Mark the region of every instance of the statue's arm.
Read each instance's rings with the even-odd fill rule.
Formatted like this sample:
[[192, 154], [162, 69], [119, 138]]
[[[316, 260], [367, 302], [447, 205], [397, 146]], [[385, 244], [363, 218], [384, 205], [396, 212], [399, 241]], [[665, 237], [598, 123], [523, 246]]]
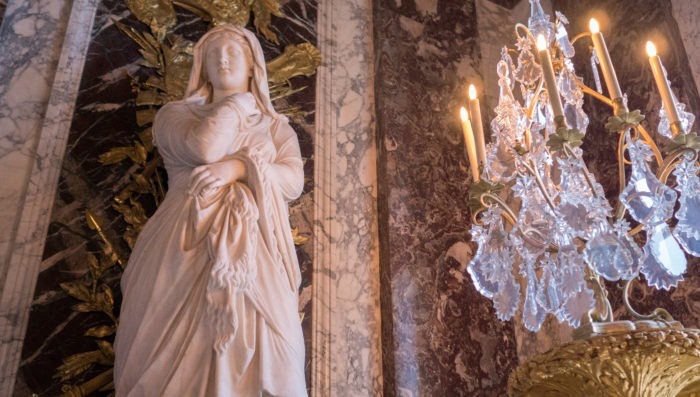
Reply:
[[297, 198], [301, 195], [304, 185], [304, 174], [303, 163], [297, 136], [295, 132], [286, 121], [280, 121], [275, 131], [273, 131], [273, 140], [277, 149], [277, 154], [275, 160], [268, 166], [268, 179], [276, 185], [286, 200], [292, 200]]

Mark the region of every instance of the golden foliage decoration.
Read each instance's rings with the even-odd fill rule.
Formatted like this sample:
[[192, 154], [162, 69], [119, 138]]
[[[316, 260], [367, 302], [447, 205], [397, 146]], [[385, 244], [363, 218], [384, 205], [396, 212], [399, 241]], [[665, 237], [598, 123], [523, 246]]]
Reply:
[[176, 24], [176, 13], [174, 5], [193, 13], [214, 26], [227, 23], [242, 26], [247, 25], [250, 19], [251, 13], [253, 14], [255, 27], [266, 39], [278, 44], [277, 36], [270, 28], [272, 16], [283, 17], [280, 3], [274, 0], [148, 0], [126, 0], [127, 6], [139, 21], [149, 26], [154, 30], [168, 30]]
[[311, 76], [315, 74], [317, 69], [321, 63], [321, 55], [319, 50], [314, 46], [309, 43], [303, 43], [296, 45], [290, 45], [285, 48], [283, 54], [266, 64], [268, 73], [268, 81], [271, 83], [282, 83], [296, 76]]
[[165, 27], [167, 29], [173, 27], [177, 21], [176, 18], [176, 13], [172, 4], [169, 0], [126, 0], [126, 5], [134, 16], [143, 23], [150, 26], [153, 23], [159, 26]]
[[575, 341], [547, 352], [519, 365], [510, 376], [507, 394], [512, 397], [551, 396], [585, 397], [596, 396], [639, 397], [674, 396], [690, 396], [697, 392], [700, 375], [700, 331], [693, 329], [659, 329], [655, 330], [617, 333]]
[[292, 229], [292, 233], [293, 239], [295, 246], [300, 246], [308, 243], [310, 239], [308, 236], [299, 233], [298, 228], [297, 229], [296, 227]]

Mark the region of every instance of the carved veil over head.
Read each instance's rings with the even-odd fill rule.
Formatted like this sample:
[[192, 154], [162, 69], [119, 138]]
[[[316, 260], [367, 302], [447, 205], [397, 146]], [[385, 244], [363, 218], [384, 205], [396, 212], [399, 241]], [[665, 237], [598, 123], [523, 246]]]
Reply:
[[209, 100], [212, 94], [212, 89], [206, 74], [205, 64], [206, 60], [205, 51], [207, 47], [207, 43], [218, 37], [225, 36], [244, 45], [246, 54], [251, 56], [252, 72], [250, 90], [254, 97], [260, 110], [265, 114], [276, 119], [286, 120], [286, 117], [276, 112], [272, 104], [270, 97], [266, 67], [263, 51], [257, 38], [252, 32], [244, 28], [232, 25], [221, 25], [210, 30], [202, 37], [194, 48], [193, 63], [188, 84], [185, 93], [185, 98], [196, 97], [203, 97]]

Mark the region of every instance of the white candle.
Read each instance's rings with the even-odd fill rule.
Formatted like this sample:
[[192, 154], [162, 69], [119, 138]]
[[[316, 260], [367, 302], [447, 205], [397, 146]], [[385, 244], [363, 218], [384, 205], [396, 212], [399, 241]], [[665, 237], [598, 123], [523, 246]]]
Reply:
[[599, 26], [597, 20], [592, 17], [589, 24], [592, 39], [597, 56], [599, 60], [602, 71], [609, 93], [611, 99], [622, 98], [622, 93], [611, 60], [603, 35], [599, 30]]
[[476, 152], [479, 164], [484, 165], [486, 160], [485, 141], [484, 133], [480, 108], [480, 103], [476, 93], [475, 85], [470, 84], [468, 89], [469, 105], [471, 115], [472, 125], [475, 135]]
[[540, 63], [542, 67], [542, 71], [549, 97], [549, 101], [555, 118], [564, 116], [563, 108], [557, 88], [549, 51], [544, 36], [540, 34], [537, 38], [537, 46]]
[[466, 145], [469, 163], [474, 183], [479, 181], [479, 177], [478, 160], [476, 155], [475, 144], [473, 133], [467, 110], [463, 106], [460, 109], [460, 115], [462, 123], [462, 127]]
[[673, 124], [679, 122], [679, 117], [675, 103], [672, 96], [670, 87], [664, 73], [660, 58], [657, 54], [655, 45], [650, 40], [646, 44], [646, 50], [658, 90], [667, 113], [669, 122], [669, 123], [675, 136], [676, 131]]

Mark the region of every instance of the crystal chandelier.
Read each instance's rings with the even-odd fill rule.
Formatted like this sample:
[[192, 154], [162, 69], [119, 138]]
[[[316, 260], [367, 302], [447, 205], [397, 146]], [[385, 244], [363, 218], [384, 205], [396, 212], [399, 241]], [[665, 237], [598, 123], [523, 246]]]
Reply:
[[[461, 114], [473, 182], [470, 188], [469, 203], [472, 210], [472, 237], [479, 247], [467, 269], [478, 291], [492, 300], [499, 320], [509, 320], [520, 310], [525, 327], [537, 332], [549, 313], [579, 329], [579, 336], [615, 331], [681, 326], [660, 308], [649, 315], [638, 314], [631, 306], [627, 297], [631, 281], [642, 273], [651, 286], [667, 290], [682, 281], [686, 266], [686, 254], [700, 257], [700, 186], [698, 158], [700, 139], [689, 132], [695, 119], [673, 95], [664, 69], [651, 41], [646, 45], [650, 63], [662, 100], [658, 131], [665, 141], [663, 154], [640, 122], [644, 117], [639, 110], [630, 111], [618, 83], [603, 37], [595, 20], [591, 20], [590, 32], [580, 34], [570, 40], [566, 28], [568, 21], [559, 11], [553, 23], [536, 0], [530, 0], [532, 10], [527, 26], [516, 24], [516, 49], [504, 48], [497, 69], [501, 94], [491, 125], [492, 142], [485, 146], [475, 90], [470, 87], [471, 123], [468, 110], [461, 108]], [[618, 138], [619, 203], [616, 209], [610, 205], [601, 186], [583, 161], [581, 146], [589, 120], [583, 109], [584, 93], [609, 105], [613, 113], [604, 127]], [[591, 61], [597, 90], [587, 87], [576, 74], [573, 66], [574, 42], [589, 37], [594, 48]], [[615, 321], [603, 280], [626, 281], [624, 303], [637, 322]], [[602, 72], [610, 97], [603, 96], [597, 64]]]

